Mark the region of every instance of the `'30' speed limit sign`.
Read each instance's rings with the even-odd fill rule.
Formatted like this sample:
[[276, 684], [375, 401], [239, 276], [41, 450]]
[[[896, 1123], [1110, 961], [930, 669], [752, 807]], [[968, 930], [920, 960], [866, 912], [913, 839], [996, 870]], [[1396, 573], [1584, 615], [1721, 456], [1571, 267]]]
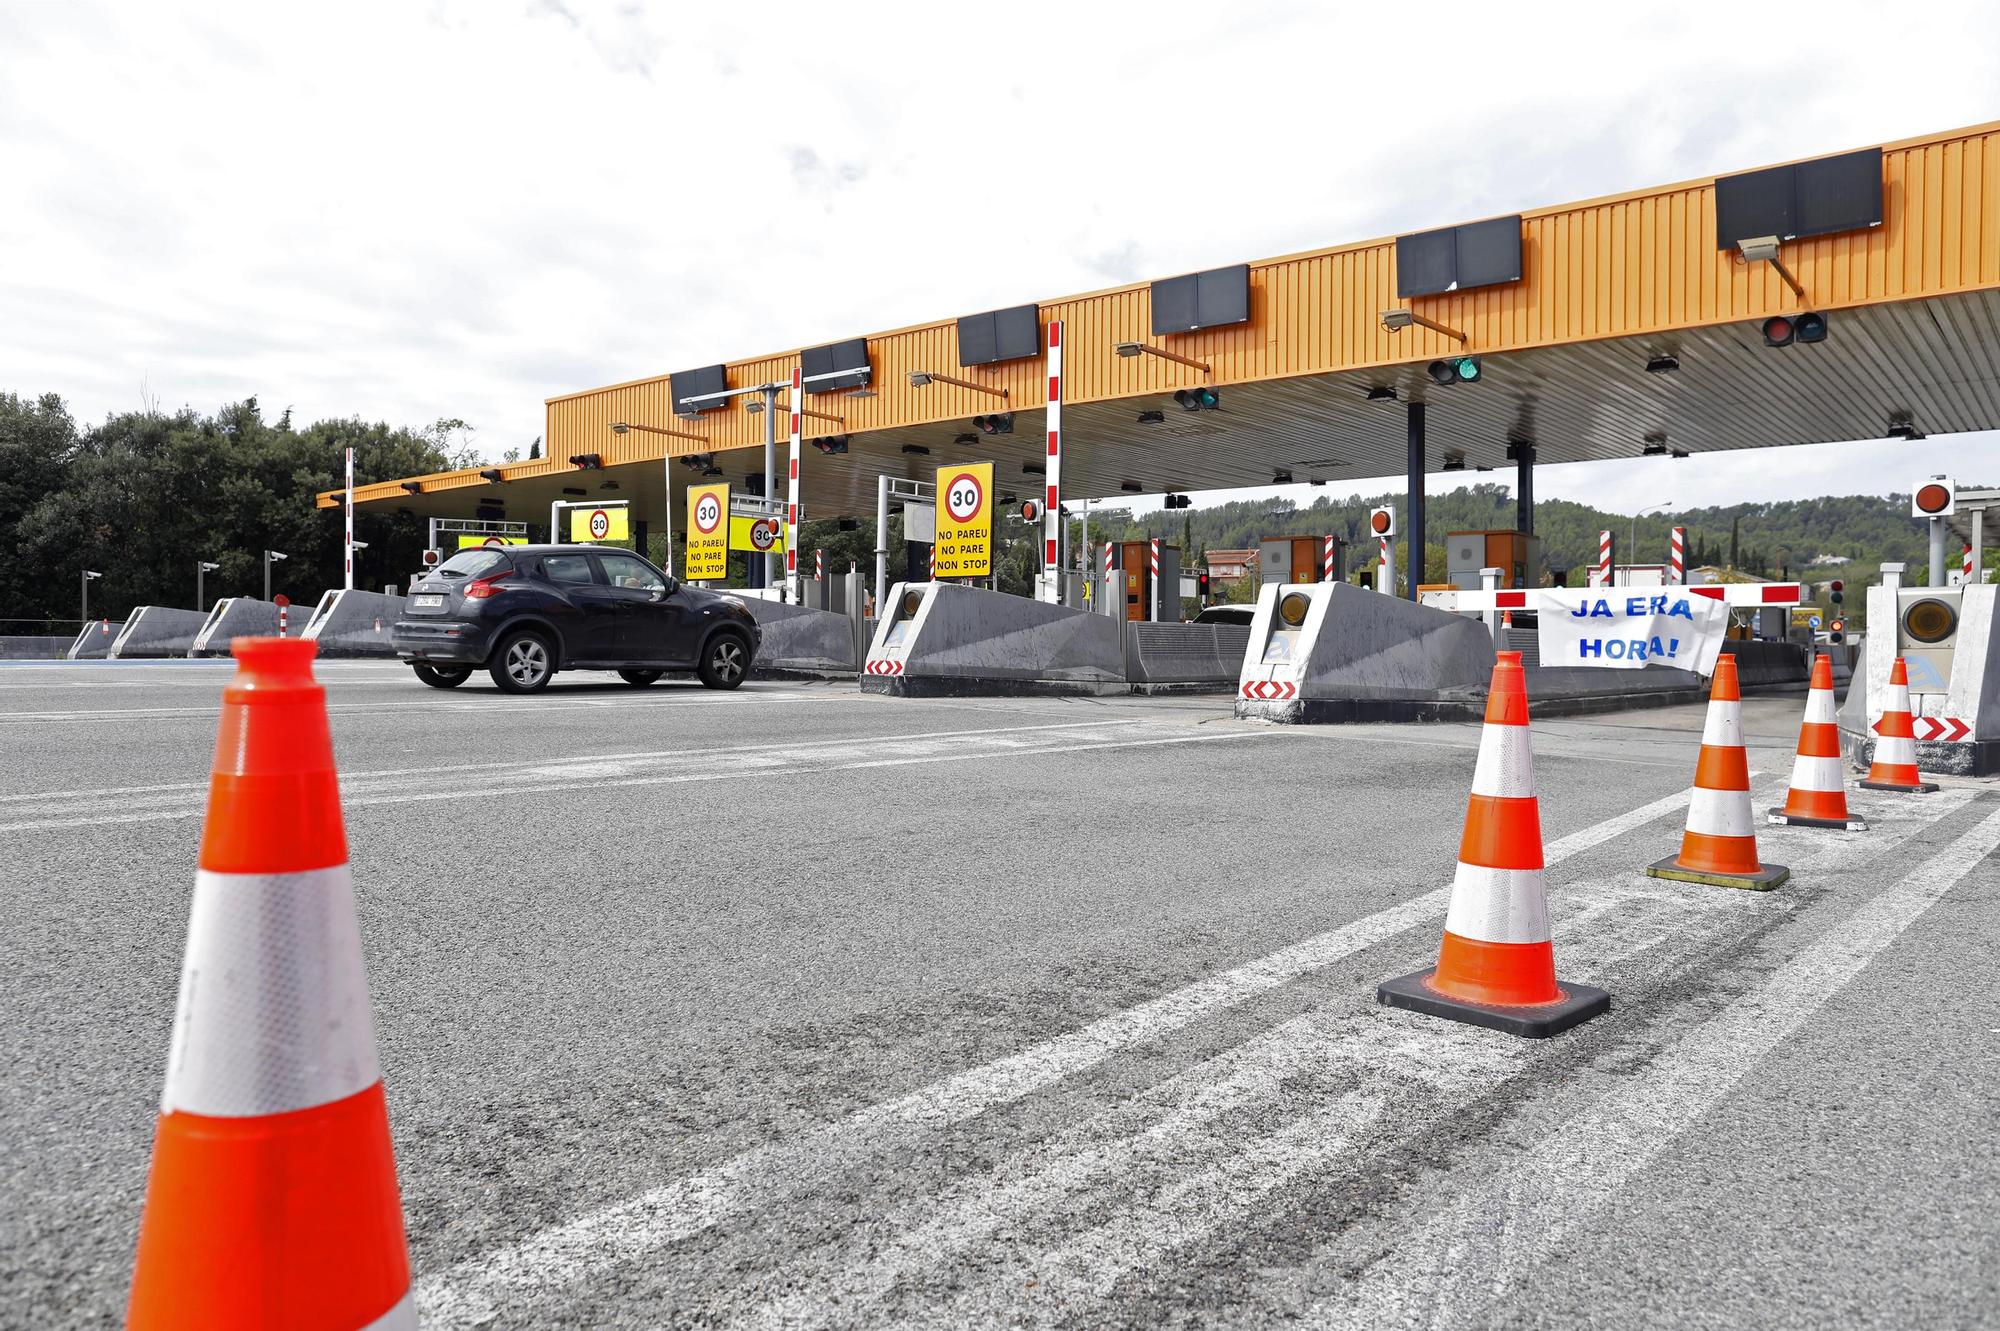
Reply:
[[937, 475], [935, 573], [939, 578], [984, 577], [992, 573], [992, 502], [993, 463], [985, 462], [939, 468]]

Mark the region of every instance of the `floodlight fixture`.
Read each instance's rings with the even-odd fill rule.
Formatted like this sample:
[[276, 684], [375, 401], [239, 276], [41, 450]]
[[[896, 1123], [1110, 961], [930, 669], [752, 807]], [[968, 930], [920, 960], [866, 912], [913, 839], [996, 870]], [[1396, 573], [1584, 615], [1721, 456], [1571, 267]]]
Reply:
[[1671, 354], [1658, 354], [1649, 358], [1644, 369], [1648, 373], [1655, 374], [1676, 372], [1681, 368], [1677, 357]]
[[1420, 326], [1453, 339], [1463, 345], [1469, 341], [1464, 333], [1406, 309], [1393, 309], [1380, 312], [1380, 320], [1385, 331], [1396, 333], [1413, 326]]
[[1808, 299], [1805, 290], [1780, 257], [1781, 239], [1773, 235], [1739, 240], [1737, 247], [1744, 263], [1768, 262], [1801, 301]]
[[912, 388], [920, 388], [935, 383], [942, 383], [1007, 399], [1009, 395], [1008, 390], [931, 371], [909, 371], [908, 382]]

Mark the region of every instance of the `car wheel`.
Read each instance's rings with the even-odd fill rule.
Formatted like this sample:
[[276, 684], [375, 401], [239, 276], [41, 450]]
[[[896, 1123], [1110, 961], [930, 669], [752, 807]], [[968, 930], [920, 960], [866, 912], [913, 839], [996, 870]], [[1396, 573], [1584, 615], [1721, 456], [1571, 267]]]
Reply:
[[622, 679], [630, 685], [641, 688], [649, 686], [662, 677], [664, 671], [653, 669], [624, 669], [617, 672]]
[[537, 691], [546, 686], [553, 674], [553, 656], [548, 641], [542, 634], [532, 631], [519, 631], [505, 636], [496, 647], [489, 664], [489, 673], [498, 687], [505, 692], [520, 694]]
[[467, 680], [471, 673], [471, 667], [456, 667], [448, 668], [416, 663], [413, 667], [416, 677], [425, 684], [433, 688], [446, 689], [456, 688]]
[[704, 650], [698, 673], [702, 684], [713, 689], [734, 689], [744, 681], [750, 665], [750, 648], [739, 634], [724, 632], [713, 637]]

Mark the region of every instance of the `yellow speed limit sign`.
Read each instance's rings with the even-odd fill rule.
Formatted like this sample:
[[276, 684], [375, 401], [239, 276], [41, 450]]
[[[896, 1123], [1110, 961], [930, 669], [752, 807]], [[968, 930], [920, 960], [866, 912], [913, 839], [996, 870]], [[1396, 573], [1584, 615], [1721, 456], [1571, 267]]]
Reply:
[[730, 549], [760, 553], [782, 552], [784, 548], [784, 526], [777, 518], [733, 515], [730, 520]]
[[993, 463], [983, 462], [942, 467], [937, 470], [935, 573], [940, 578], [983, 577], [992, 573]]
[[569, 510], [570, 541], [580, 543], [629, 539], [628, 512], [626, 506], [608, 506], [580, 507]]
[[727, 483], [690, 487], [687, 492], [688, 511], [686, 545], [686, 577], [693, 582], [727, 578], [729, 539], [728, 523], [729, 487]]

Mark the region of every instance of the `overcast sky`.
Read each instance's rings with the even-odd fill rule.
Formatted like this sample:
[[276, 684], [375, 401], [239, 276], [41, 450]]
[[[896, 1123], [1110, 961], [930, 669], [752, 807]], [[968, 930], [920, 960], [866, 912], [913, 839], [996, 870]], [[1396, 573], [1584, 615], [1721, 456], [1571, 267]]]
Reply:
[[[61, 393], [83, 420], [154, 401], [206, 410], [250, 394], [303, 420], [349, 414], [413, 425], [460, 416], [493, 454], [539, 435], [546, 395], [1008, 304], [1667, 182], [1974, 123], [2000, 115], [2000, 53], [1990, 4], [1819, 4], [1778, 11], [1605, 5], [1063, 4], [594, 4], [579, 0], [290, 4], [0, 0], [0, 390]], [[1542, 469], [1537, 493], [1623, 508], [1900, 489], [1933, 469], [2000, 482], [1993, 435]]]

